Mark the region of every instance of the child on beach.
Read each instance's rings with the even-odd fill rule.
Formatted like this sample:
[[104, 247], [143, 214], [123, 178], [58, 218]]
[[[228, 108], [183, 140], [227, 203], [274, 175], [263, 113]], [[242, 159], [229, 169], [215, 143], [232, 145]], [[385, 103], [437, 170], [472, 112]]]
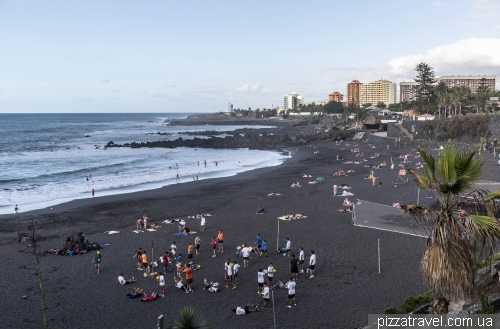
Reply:
[[213, 237], [211, 245], [212, 245], [213, 252], [213, 256], [211, 257], [216, 257], [216, 244], [217, 242], [215, 237]]

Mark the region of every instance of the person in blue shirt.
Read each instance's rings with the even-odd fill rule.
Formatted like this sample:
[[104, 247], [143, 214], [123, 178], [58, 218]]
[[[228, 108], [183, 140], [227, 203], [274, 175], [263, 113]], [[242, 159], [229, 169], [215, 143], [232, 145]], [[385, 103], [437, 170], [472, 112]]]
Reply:
[[260, 234], [260, 232], [256, 238], [256, 243], [259, 254], [261, 252], [262, 238]]
[[263, 240], [262, 245], [261, 243], [260, 256], [259, 254], [260, 258], [261, 258], [263, 254], [266, 254], [266, 258], [267, 256], [267, 244], [266, 240]]

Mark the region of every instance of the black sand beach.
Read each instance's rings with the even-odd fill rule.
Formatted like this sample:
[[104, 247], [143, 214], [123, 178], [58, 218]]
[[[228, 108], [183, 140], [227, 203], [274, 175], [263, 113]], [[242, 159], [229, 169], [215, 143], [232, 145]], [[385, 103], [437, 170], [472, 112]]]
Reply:
[[[50, 328], [156, 328], [156, 317], [163, 313], [167, 323], [182, 306], [191, 305], [201, 311], [214, 328], [273, 328], [273, 309], [269, 308], [243, 316], [236, 316], [231, 309], [250, 303], [259, 303], [263, 299], [257, 293], [257, 270], [266, 267], [272, 261], [277, 270], [275, 279], [286, 280], [290, 277], [289, 258], [273, 254], [277, 244], [278, 217], [287, 214], [304, 213], [308, 218], [279, 222], [279, 247], [284, 246], [286, 237], [290, 237], [293, 252], [298, 256], [298, 247], [304, 247], [307, 263], [311, 249], [317, 254], [316, 277], [310, 280], [308, 274], [299, 274], [296, 291], [297, 307], [287, 308], [287, 291], [279, 289], [274, 291], [276, 328], [354, 328], [367, 324], [367, 314], [382, 314], [386, 308], [400, 305], [406, 297], [426, 292], [418, 267], [426, 239], [407, 235], [353, 226], [350, 213], [337, 213], [344, 197], [332, 197], [332, 184], [350, 184], [354, 196], [349, 199], [360, 199], [388, 205], [397, 202], [404, 204], [416, 202], [417, 188], [414, 182], [394, 188], [390, 183], [397, 175], [390, 170], [390, 156], [396, 157], [411, 150], [390, 150], [380, 147], [374, 149], [360, 142], [358, 146], [367, 158], [377, 152], [384, 154], [365, 163], [371, 164], [386, 161], [389, 165], [375, 172], [384, 183], [382, 188], [372, 187], [372, 182], [363, 178], [371, 170], [355, 164], [343, 165], [335, 160], [335, 155], [340, 154], [347, 159], [357, 159], [350, 152], [353, 142], [336, 146], [334, 142], [318, 142], [315, 149], [301, 147], [294, 158], [277, 167], [254, 170], [232, 177], [191, 182], [143, 192], [75, 201], [48, 209], [0, 217], [1, 253], [4, 264], [1, 275], [4, 298], [1, 303], [1, 326], [5, 328], [40, 328], [42, 316], [33, 254], [20, 252], [30, 249], [15, 241], [15, 231], [26, 232], [30, 220], [35, 219], [38, 232], [43, 238], [38, 244], [39, 249], [61, 248], [70, 232], [85, 232], [87, 240], [111, 244], [103, 248], [101, 274], [97, 275], [92, 263], [92, 254], [73, 256], [48, 255], [41, 258]], [[207, 217], [206, 228], [201, 234], [201, 254], [193, 259], [203, 267], [194, 273], [194, 294], [185, 294], [173, 286], [174, 271], [166, 276], [166, 297], [149, 303], [125, 297], [132, 287], [141, 287], [149, 293], [160, 290], [155, 279], [142, 277], [132, 257], [139, 246], [146, 249], [150, 258], [152, 243], [156, 259], [176, 240], [179, 252], [186, 256], [188, 242], [194, 243], [195, 234], [184, 237], [172, 236], [178, 229], [176, 224], [160, 224], [165, 219], [185, 218], [191, 230], [199, 231], [200, 221], [186, 218], [200, 213], [216, 213], [215, 217]], [[268, 242], [268, 258], [253, 255], [249, 268], [240, 268], [238, 287], [234, 290], [222, 287], [222, 293], [212, 293], [202, 290], [203, 279], [224, 283], [224, 260], [229, 259], [243, 261], [235, 256], [236, 246], [253, 244], [258, 233]], [[149, 223], [158, 223], [162, 226], [156, 232], [134, 233], [136, 219], [144, 214], [149, 217]], [[210, 242], [219, 229], [223, 230], [225, 253], [212, 257]], [[127, 279], [134, 275], [138, 280], [134, 285], [120, 286], [115, 282], [122, 271]], [[356, 171], [347, 177], [332, 177], [332, 172], [339, 169]], [[487, 180], [491, 180], [498, 168], [490, 161], [487, 166]], [[377, 238], [381, 245], [381, 274], [377, 271]], [[310, 185], [306, 182], [318, 176], [326, 178], [321, 184]], [[254, 212], [260, 205], [267, 209], [263, 216]], [[294, 189], [289, 186], [298, 180], [304, 186]], [[112, 235], [102, 234], [110, 229], [122, 232]], [[267, 197], [272, 191], [282, 193], [277, 197]], [[301, 178], [304, 173], [311, 174], [313, 178]]]

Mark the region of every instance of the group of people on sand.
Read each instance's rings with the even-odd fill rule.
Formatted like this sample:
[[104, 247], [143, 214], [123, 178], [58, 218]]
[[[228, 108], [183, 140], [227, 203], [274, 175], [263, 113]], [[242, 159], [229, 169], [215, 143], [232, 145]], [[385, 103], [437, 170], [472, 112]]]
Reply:
[[301, 185], [300, 184], [297, 180], [297, 183], [291, 183], [293, 184], [289, 187], [294, 188], [298, 188], [303, 186]]

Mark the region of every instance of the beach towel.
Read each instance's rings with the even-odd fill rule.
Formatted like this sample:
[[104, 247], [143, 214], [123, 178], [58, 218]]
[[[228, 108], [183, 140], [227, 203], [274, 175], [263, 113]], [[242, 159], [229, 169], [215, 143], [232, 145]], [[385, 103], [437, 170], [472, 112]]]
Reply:
[[120, 233], [120, 231], [105, 231], [104, 234], [116, 234]]
[[152, 232], [156, 231], [156, 229], [155, 229], [150, 228], [148, 229], [146, 230]]
[[178, 232], [173, 234], [175, 236], [187, 236], [187, 234], [182, 232]]
[[141, 233], [145, 231], [140, 230], [135, 230], [132, 232], [137, 233]]
[[354, 196], [354, 194], [350, 192], [348, 192], [344, 190], [342, 193], [342, 196]]

